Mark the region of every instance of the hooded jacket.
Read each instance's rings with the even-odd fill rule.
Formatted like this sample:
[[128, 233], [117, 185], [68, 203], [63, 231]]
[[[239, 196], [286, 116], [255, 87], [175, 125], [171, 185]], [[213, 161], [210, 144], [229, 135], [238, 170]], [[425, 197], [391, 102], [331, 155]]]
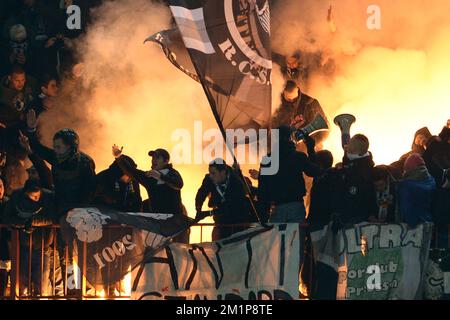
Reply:
[[376, 217], [378, 214], [378, 210], [375, 187], [374, 187], [372, 175], [374, 164], [372, 156], [369, 152], [368, 155], [352, 160], [350, 160], [345, 156], [343, 160], [343, 168], [338, 170], [333, 177], [334, 191], [331, 196], [333, 214], [337, 214], [343, 223], [358, 223], [366, 220], [372, 215]]
[[8, 128], [13, 127], [17, 127], [24, 119], [24, 113], [28, 106], [33, 100], [33, 86], [30, 84], [34, 81], [27, 75], [27, 81], [23, 89], [19, 91], [14, 89], [10, 88], [10, 84], [7, 76], [1, 80], [0, 91], [0, 122]]
[[444, 183], [443, 170], [450, 168], [450, 143], [448, 142], [450, 138], [450, 128], [444, 127], [438, 137], [434, 137], [431, 139], [427, 149], [423, 154], [423, 159], [424, 159], [430, 174], [434, 177], [437, 185], [439, 188]]
[[219, 224], [234, 224], [247, 223], [251, 221], [249, 202], [241, 179], [236, 174], [231, 167], [227, 166], [227, 180], [224, 185], [225, 190], [222, 194], [218, 192], [218, 187], [212, 180], [208, 173], [204, 178], [201, 187], [198, 189], [195, 200], [195, 206], [199, 211], [207, 197], [208, 199], [209, 197], [208, 206], [216, 211], [214, 215], [214, 221]]
[[[291, 103], [285, 99], [283, 94], [281, 94], [281, 105], [275, 112], [272, 118], [272, 128], [277, 128], [283, 125], [291, 126], [292, 121], [295, 119], [299, 119], [299, 125], [298, 129], [302, 128], [312, 123], [319, 114], [328, 122], [325, 114], [318, 100], [311, 97], [301, 92], [301, 96]], [[315, 141], [316, 145], [318, 145], [328, 137], [329, 133], [328, 131], [321, 131], [311, 136]]]
[[416, 137], [420, 134], [424, 135], [427, 139], [427, 144], [429, 143], [430, 139], [432, 136], [428, 128], [426, 127], [420, 128], [422, 129], [417, 130], [415, 134], [412, 142], [411, 151], [408, 152], [402, 155], [399, 160], [389, 165], [389, 167], [393, 175], [396, 179], [400, 179], [402, 176], [404, 164], [407, 158], [414, 153], [419, 153], [417, 154], [423, 155], [425, 151], [425, 147], [421, 146], [415, 144]]

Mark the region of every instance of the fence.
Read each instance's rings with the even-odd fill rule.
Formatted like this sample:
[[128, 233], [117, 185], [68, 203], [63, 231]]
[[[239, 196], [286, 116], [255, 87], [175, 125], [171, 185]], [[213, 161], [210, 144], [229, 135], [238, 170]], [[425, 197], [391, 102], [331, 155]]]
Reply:
[[[72, 260], [71, 250], [68, 245], [63, 245], [59, 230], [59, 226], [43, 227], [36, 231], [40, 233], [36, 236], [35, 232], [27, 236], [24, 232], [6, 225], [0, 225], [0, 299], [126, 299], [130, 299], [131, 287], [131, 272], [119, 283], [106, 287], [97, 286], [87, 283], [84, 277], [77, 275], [75, 266], [79, 266], [83, 269], [81, 274], [86, 274], [86, 246], [82, 248], [80, 256], [83, 261]], [[248, 224], [234, 225], [215, 225], [211, 223], [202, 223], [191, 227], [190, 243], [196, 243], [210, 241], [213, 228], [229, 229], [233, 232], [249, 226]], [[443, 229], [435, 230], [432, 243], [433, 247], [443, 247], [450, 248], [450, 226]], [[109, 277], [110, 269], [101, 271], [95, 270], [102, 277]], [[312, 259], [304, 259], [311, 271], [313, 265]], [[78, 289], [70, 289], [68, 283], [75, 282]], [[122, 226], [107, 226], [106, 231], [115, 228], [125, 228]], [[306, 231], [308, 226], [302, 223], [299, 227]], [[76, 283], [78, 278], [82, 283]], [[5, 263], [8, 259], [11, 263]]]

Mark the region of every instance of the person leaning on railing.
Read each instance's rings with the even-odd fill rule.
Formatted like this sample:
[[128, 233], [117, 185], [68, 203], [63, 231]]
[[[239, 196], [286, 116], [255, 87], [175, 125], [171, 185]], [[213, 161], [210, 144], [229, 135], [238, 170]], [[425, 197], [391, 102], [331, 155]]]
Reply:
[[[49, 261], [51, 245], [53, 237], [53, 228], [40, 228], [51, 226], [55, 210], [54, 201], [54, 196], [52, 192], [42, 188], [37, 180], [28, 179], [23, 188], [17, 190], [11, 195], [11, 199], [6, 204], [4, 213], [6, 221], [19, 231], [20, 258], [20, 294], [37, 296], [42, 295], [47, 295], [50, 267]], [[30, 274], [31, 279], [32, 289], [28, 286]], [[31, 263], [31, 274], [29, 269]]]

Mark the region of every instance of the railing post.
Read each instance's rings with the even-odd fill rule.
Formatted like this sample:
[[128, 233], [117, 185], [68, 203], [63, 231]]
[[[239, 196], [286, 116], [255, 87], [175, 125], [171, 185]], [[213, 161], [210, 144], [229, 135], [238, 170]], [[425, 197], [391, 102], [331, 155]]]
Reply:
[[11, 253], [11, 265], [10, 276], [11, 280], [10, 295], [11, 300], [15, 300], [19, 298], [19, 292], [20, 260], [20, 256], [19, 231], [16, 229], [12, 229]]

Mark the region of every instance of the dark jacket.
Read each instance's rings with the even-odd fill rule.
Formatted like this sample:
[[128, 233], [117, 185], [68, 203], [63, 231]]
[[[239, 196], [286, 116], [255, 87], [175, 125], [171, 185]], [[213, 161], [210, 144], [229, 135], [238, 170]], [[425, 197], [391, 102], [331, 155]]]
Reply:
[[53, 190], [54, 189], [52, 173], [50, 169], [46, 164], [45, 161], [35, 154], [31, 152], [28, 156], [30, 160], [35, 168], [39, 176], [40, 185], [44, 188], [49, 190]]
[[398, 219], [398, 183], [393, 177], [389, 177], [387, 187], [383, 192], [376, 192], [377, 198], [378, 215], [375, 217], [382, 223], [395, 223], [399, 222]]
[[399, 184], [399, 208], [402, 220], [412, 227], [424, 222], [432, 222], [432, 204], [436, 188], [436, 184], [433, 177], [428, 172], [425, 166], [421, 166], [415, 170], [407, 174]]
[[[297, 123], [296, 129], [300, 129], [312, 123], [319, 114], [329, 123], [319, 101], [303, 93], [301, 93], [300, 99], [297, 99], [293, 102], [288, 102], [282, 93], [281, 98], [282, 102], [280, 107], [275, 112], [272, 118], [272, 128], [277, 128], [283, 125], [292, 126], [294, 122]], [[324, 141], [328, 137], [329, 133], [328, 131], [321, 131], [311, 136], [315, 141], [317, 145]]]
[[338, 170], [335, 168], [330, 168], [321, 175], [313, 179], [313, 183], [311, 188], [309, 213], [306, 221], [310, 224], [311, 231], [321, 229], [331, 221], [333, 210], [333, 192], [338, 180]]
[[433, 137], [431, 138], [427, 148], [422, 156], [425, 161], [427, 168], [429, 172], [435, 179], [437, 186], [440, 187], [444, 183], [443, 170], [450, 168], [450, 143], [448, 143], [448, 139], [450, 139], [450, 128], [445, 127], [441, 132], [438, 137]]
[[39, 203], [34, 203], [30, 207], [30, 201], [22, 189], [18, 189], [12, 194], [10, 199], [7, 203], [5, 209], [5, 216], [8, 223], [20, 229], [20, 245], [29, 249], [29, 238], [31, 234], [33, 249], [40, 249], [42, 246], [42, 242], [44, 242], [44, 247], [50, 246], [53, 234], [51, 228], [45, 228], [41, 229], [40, 227], [50, 226], [54, 221], [55, 215], [54, 195], [50, 190], [43, 189]]
[[231, 167], [227, 167], [227, 171], [228, 176], [226, 184], [225, 191], [222, 196], [217, 189], [218, 187], [213, 182], [208, 174], [204, 177], [201, 187], [198, 189], [195, 200], [195, 204], [197, 211], [200, 211], [203, 204], [207, 197], [209, 198], [208, 207], [215, 210], [214, 221], [219, 224], [234, 224], [247, 223], [251, 221], [249, 202], [242, 181], [234, 172]]
[[399, 160], [396, 161], [389, 165], [390, 172], [391, 172], [396, 179], [400, 179], [402, 177], [404, 164], [407, 158], [414, 153], [419, 153], [417, 154], [423, 155], [425, 151], [425, 148], [419, 145], [415, 144], [416, 137], [420, 134], [421, 134], [429, 138], [431, 138], [431, 134], [428, 128], [424, 127], [416, 131], [415, 135], [414, 136], [411, 148], [411, 151], [409, 151], [401, 156]]
[[350, 161], [345, 155], [343, 162], [343, 168], [338, 169], [336, 179], [332, 182], [334, 183], [332, 197], [333, 214], [337, 214], [343, 223], [348, 223], [352, 224], [367, 221], [370, 216], [376, 217], [378, 213], [375, 188], [373, 183], [372, 174], [374, 164], [371, 153], [370, 155]]
[[78, 206], [86, 206], [91, 202], [93, 193], [95, 186], [95, 163], [89, 156], [81, 152], [75, 152], [67, 159], [61, 162], [58, 162], [55, 151], [41, 144], [38, 140], [35, 133], [29, 133], [31, 147], [34, 153], [49, 163], [52, 167], [52, 174], [54, 186], [57, 209], [59, 215], [64, 215], [68, 210]]
[[116, 159], [117, 163], [121, 170], [144, 187], [147, 191], [150, 201], [148, 210], [151, 212], [160, 213], [183, 214], [183, 207], [181, 197], [181, 189], [183, 186], [183, 181], [181, 176], [178, 171], [174, 169], [171, 164], [168, 167], [168, 172], [161, 175], [161, 182], [158, 183], [156, 179], [146, 176], [146, 172], [138, 169], [131, 165], [124, 156], [122, 156]]
[[34, 81], [29, 77], [27, 77], [27, 82], [22, 90], [18, 91], [11, 89], [7, 77], [4, 77], [1, 82], [0, 87], [0, 122], [8, 128], [13, 127], [20, 127], [20, 129], [24, 128], [24, 121], [25, 117], [24, 113], [28, 106], [33, 100], [33, 85], [30, 84]]
[[126, 184], [119, 179], [123, 174], [118, 165], [115, 161], [109, 168], [96, 175], [96, 189], [93, 198], [93, 204], [104, 205], [109, 206], [119, 211], [130, 212], [138, 212], [140, 211], [142, 199], [141, 198], [139, 184], [136, 180], [131, 180], [131, 183]]
[[[260, 175], [258, 191], [259, 199], [264, 207], [264, 212], [268, 211], [272, 204], [277, 205], [292, 202], [302, 201], [306, 193], [305, 183], [303, 173], [310, 177], [317, 177], [321, 172], [319, 165], [313, 162], [305, 153], [296, 151], [294, 143], [288, 141], [279, 143], [279, 168], [277, 173], [273, 175]], [[309, 152], [314, 154], [314, 148]], [[265, 166], [270, 166], [270, 164], [266, 164]]]

